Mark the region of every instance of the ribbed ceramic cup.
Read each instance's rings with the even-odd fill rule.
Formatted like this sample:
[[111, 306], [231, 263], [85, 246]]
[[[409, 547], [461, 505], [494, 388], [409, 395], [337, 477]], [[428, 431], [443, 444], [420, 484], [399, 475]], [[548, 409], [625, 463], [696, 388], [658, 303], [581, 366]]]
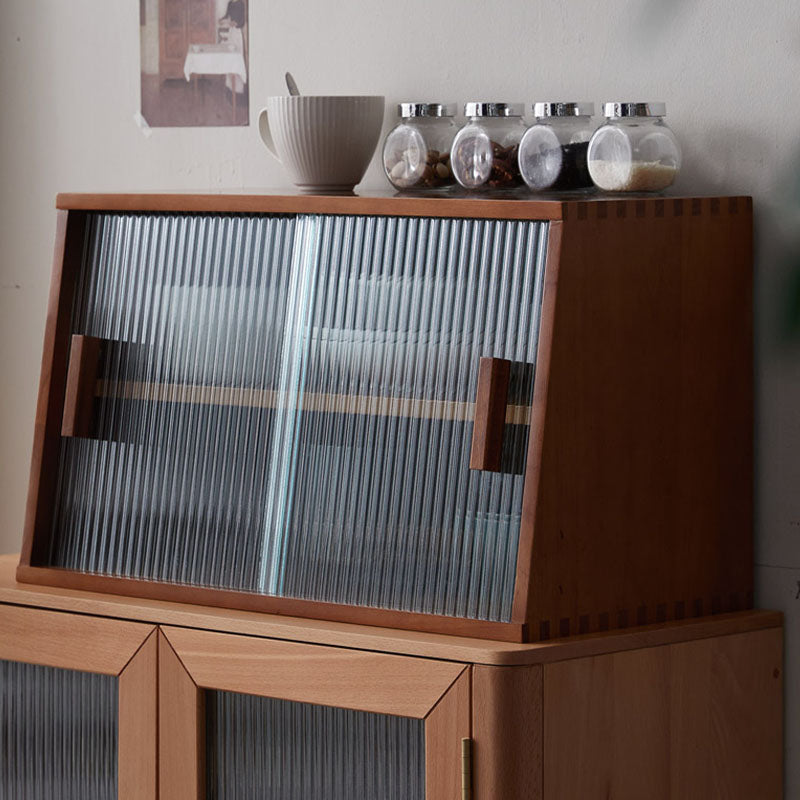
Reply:
[[259, 114], [259, 130], [266, 147], [284, 166], [299, 189], [305, 192], [350, 192], [363, 178], [379, 140], [383, 120], [384, 96], [276, 96], [267, 98], [267, 106]]

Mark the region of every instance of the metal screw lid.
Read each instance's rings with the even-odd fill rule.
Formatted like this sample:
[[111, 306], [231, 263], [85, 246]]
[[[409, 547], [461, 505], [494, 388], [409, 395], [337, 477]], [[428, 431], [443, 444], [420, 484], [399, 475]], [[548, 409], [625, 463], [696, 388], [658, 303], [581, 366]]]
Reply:
[[453, 117], [456, 113], [456, 103], [449, 104], [416, 102], [403, 102], [398, 104], [397, 109], [398, 115], [402, 117]]
[[623, 102], [616, 101], [603, 103], [603, 112], [605, 117], [648, 117], [665, 116], [666, 112], [666, 107], [664, 102]]
[[465, 103], [464, 110], [465, 116], [470, 117], [521, 117], [524, 113], [524, 105], [520, 103], [490, 102], [475, 101]]
[[594, 103], [588, 102], [535, 102], [532, 107], [533, 113], [535, 117], [560, 117], [583, 116], [592, 116], [595, 112], [595, 108]]

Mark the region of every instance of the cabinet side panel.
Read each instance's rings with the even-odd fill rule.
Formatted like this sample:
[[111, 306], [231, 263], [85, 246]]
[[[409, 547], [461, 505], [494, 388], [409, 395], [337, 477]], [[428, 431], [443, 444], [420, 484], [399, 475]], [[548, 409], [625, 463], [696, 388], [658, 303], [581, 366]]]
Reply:
[[529, 800], [541, 800], [543, 775], [542, 770], [542, 666], [504, 667], [474, 666], [473, 671], [473, 733], [474, 797], [479, 798], [525, 798]]
[[646, 797], [655, 800], [670, 800], [669, 781], [669, 647], [651, 649], [570, 661], [544, 666], [544, 796], [574, 800], [604, 800], [610, 797], [631, 798]]
[[782, 629], [773, 629], [698, 642], [689, 642], [673, 646], [671, 656], [671, 781], [673, 798], [760, 798], [778, 800], [782, 797], [782, 715]]
[[544, 666], [544, 796], [573, 800], [604, 800], [609, 797], [696, 800], [750, 800], [755, 797], [776, 800], [781, 797], [781, 631], [773, 629], [558, 663]]
[[564, 222], [534, 544], [529, 620], [532, 638], [546, 638], [742, 609], [752, 604], [752, 211], [745, 198], [723, 199], [639, 201], [613, 205], [583, 204]]

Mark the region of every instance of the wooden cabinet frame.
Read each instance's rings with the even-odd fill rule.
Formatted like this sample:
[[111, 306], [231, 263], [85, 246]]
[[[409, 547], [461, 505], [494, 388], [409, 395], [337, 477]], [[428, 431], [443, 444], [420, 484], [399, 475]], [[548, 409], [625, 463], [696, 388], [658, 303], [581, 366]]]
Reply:
[[470, 667], [463, 664], [263, 639], [164, 626], [158, 636], [159, 668], [160, 796], [180, 800], [197, 800], [205, 795], [205, 739], [204, 690], [213, 689], [425, 720], [426, 800], [460, 800], [462, 793], [462, 741], [471, 737], [470, 700]]
[[[86, 195], [59, 195], [57, 241], [45, 339], [23, 548], [17, 574], [20, 581], [294, 616], [518, 642], [537, 641], [752, 608], [753, 580], [752, 533], [752, 200], [746, 197], [555, 200], [539, 201], [437, 198], [173, 195]], [[90, 211], [291, 214], [359, 214], [549, 221], [549, 238], [512, 613], [507, 623], [370, 608], [83, 573], [44, 566], [50, 543], [59, 436], [62, 430], [70, 349], [69, 315], [81, 260], [87, 217]]]
[[0, 615], [0, 659], [114, 676], [118, 677], [118, 800], [157, 800], [157, 631], [153, 625], [19, 607], [4, 606]]

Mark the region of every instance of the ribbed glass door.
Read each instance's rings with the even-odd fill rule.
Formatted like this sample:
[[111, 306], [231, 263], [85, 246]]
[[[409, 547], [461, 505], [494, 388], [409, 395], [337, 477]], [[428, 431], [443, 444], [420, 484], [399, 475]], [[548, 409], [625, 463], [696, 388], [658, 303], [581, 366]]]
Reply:
[[118, 701], [116, 677], [9, 661], [0, 659], [0, 797], [18, 800], [111, 800], [117, 797], [117, 753]]
[[[302, 215], [298, 217], [92, 214], [72, 322], [73, 334], [100, 342], [89, 427], [83, 434], [63, 438], [49, 564], [90, 572], [348, 604], [503, 621], [510, 620], [518, 544], [524, 468], [537, 347], [548, 226], [533, 222]], [[512, 362], [501, 468], [491, 472], [468, 469], [480, 358], [503, 358]]]
[[307, 800], [312, 797], [328, 800], [425, 800], [425, 751], [424, 720], [406, 718], [227, 692], [209, 691], [206, 695], [206, 800]]
[[[312, 248], [290, 291], [292, 349], [284, 351], [269, 481], [267, 521], [258, 591], [344, 603], [493, 620], [511, 619], [529, 415], [537, 347], [546, 232], [542, 223], [465, 220], [350, 217], [306, 218]], [[503, 472], [483, 472], [469, 469], [479, 361], [484, 355], [512, 360]]]

